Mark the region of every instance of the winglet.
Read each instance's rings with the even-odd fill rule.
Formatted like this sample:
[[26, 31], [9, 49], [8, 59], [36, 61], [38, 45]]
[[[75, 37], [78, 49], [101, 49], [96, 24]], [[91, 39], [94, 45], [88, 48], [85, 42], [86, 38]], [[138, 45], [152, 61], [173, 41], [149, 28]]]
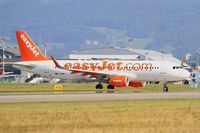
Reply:
[[56, 60], [56, 59], [53, 58], [55, 57], [51, 56], [51, 58], [53, 61], [55, 65], [55, 68], [62, 68]]

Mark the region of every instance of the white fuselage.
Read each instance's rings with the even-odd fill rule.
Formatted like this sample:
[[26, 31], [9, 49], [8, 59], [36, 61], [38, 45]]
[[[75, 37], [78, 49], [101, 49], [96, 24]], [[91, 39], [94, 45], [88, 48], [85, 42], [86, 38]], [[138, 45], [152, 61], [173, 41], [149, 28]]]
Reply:
[[102, 61], [86, 60], [82, 61], [78, 60], [58, 60], [58, 63], [62, 66], [66, 68], [66, 70], [62, 69], [56, 68], [54, 63], [51, 59], [46, 61], [28, 61], [18, 62], [14, 64], [14, 67], [30, 72], [54, 78], [66, 79], [71, 80], [79, 80], [84, 78], [86, 76], [82, 76], [82, 73], [74, 73], [73, 75], [71, 70], [79, 70], [88, 72], [104, 74], [109, 75], [113, 75], [126, 76], [131, 80], [152, 81], [164, 81], [162, 82], [171, 81], [180, 81], [186, 79], [190, 76], [190, 73], [186, 70], [180, 67], [178, 67], [179, 65], [178, 64], [166, 61], [130, 61], [114, 60], [116, 61], [106, 60]]

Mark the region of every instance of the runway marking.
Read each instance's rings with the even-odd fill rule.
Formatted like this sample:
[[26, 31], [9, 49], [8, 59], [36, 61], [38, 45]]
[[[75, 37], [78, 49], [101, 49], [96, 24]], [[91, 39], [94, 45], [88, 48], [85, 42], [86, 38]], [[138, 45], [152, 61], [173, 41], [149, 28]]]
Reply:
[[104, 93], [84, 94], [38, 94], [40, 95], [34, 94], [20, 94], [4, 95], [0, 95], [0, 103], [19, 102], [39, 102], [58, 101], [97, 101], [116, 100], [135, 100], [154, 99], [200, 99], [200, 93], [198, 92], [191, 92], [187, 93], [183, 92], [185, 93]]

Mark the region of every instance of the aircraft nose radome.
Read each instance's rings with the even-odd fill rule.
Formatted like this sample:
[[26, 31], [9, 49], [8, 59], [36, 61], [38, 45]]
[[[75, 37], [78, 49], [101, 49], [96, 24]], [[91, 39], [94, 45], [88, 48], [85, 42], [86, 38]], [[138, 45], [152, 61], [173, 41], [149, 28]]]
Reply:
[[189, 71], [185, 70], [184, 74], [184, 78], [186, 78], [186, 79], [190, 77], [190, 75], [191, 75]]
[[187, 76], [188, 78], [191, 77], [191, 73], [188, 71], [187, 70], [188, 75]]

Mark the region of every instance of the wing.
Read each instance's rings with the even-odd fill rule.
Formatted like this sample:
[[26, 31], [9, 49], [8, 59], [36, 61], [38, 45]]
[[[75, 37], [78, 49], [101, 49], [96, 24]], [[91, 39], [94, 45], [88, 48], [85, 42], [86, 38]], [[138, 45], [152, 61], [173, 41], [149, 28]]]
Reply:
[[85, 70], [83, 70], [71, 69], [60, 66], [60, 65], [57, 61], [52, 55], [51, 58], [52, 59], [54, 63], [56, 68], [63, 69], [64, 70], [71, 71], [71, 74], [74, 74], [81, 73], [82, 76], [90, 76], [92, 78], [103, 78], [101, 77], [105, 78], [109, 75], [103, 72], [98, 72], [94, 71], [96, 72]]

